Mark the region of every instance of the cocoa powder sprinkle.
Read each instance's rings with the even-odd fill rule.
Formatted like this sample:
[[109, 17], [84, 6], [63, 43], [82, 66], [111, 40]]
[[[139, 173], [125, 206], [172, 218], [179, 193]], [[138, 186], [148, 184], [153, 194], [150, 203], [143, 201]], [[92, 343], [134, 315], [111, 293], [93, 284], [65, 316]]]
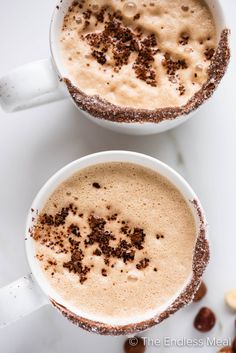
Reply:
[[118, 106], [108, 102], [97, 95], [89, 96], [73, 85], [69, 79], [65, 78], [63, 79], [73, 99], [79, 108], [98, 118], [116, 122], [138, 123], [142, 122], [157, 123], [168, 120], [173, 120], [181, 116], [186, 115], [196, 110], [204, 102], [211, 97], [226, 71], [230, 58], [229, 37], [230, 33], [229, 29], [224, 29], [221, 34], [219, 44], [211, 61], [208, 71], [208, 81], [202, 86], [200, 90], [193, 95], [186, 104], [176, 107], [157, 108], [152, 110], [148, 109], [138, 109]]
[[[137, 55], [132, 67], [135, 73], [137, 78], [144, 81], [151, 86], [157, 86], [156, 76], [156, 72], [153, 67], [154, 57], [159, 51], [157, 47], [157, 40], [155, 34], [151, 34], [144, 38], [140, 38], [143, 36], [139, 33], [136, 33], [121, 23], [122, 18], [118, 13], [109, 14], [109, 20], [105, 23], [104, 30], [98, 33], [90, 33], [85, 36], [80, 37], [87, 41], [92, 50], [92, 56], [96, 59], [99, 64], [104, 65], [107, 61], [105, 53], [110, 49], [111, 50], [114, 62], [114, 71], [119, 71], [121, 67], [128, 64], [130, 56], [133, 52]], [[135, 19], [139, 18], [141, 14], [137, 14]]]
[[[88, 233], [83, 235], [84, 238], [81, 241], [81, 234], [79, 224], [80, 220], [79, 215], [82, 215], [79, 209], [71, 203], [68, 207], [64, 207], [54, 215], [44, 213], [38, 217], [38, 221], [33, 230], [33, 235], [34, 239], [49, 248], [57, 254], [62, 253], [69, 254], [69, 259], [63, 263], [63, 267], [69, 271], [79, 276], [80, 283], [83, 284], [87, 279], [93, 265], [87, 266], [84, 263], [86, 254], [84, 249], [96, 246], [93, 250], [93, 255], [98, 256], [103, 258], [104, 264], [108, 267], [114, 268], [114, 261], [109, 261], [112, 259], [121, 259], [125, 264], [129, 262], [135, 262], [136, 253], [144, 248], [144, 244], [146, 235], [143, 229], [138, 227], [130, 227], [123, 221], [118, 218], [118, 213], [112, 213], [106, 218], [110, 221], [120, 223], [124, 223], [117, 235], [107, 229], [109, 226], [106, 219], [91, 214], [87, 219], [89, 229], [85, 228]], [[144, 258], [136, 264], [137, 269], [141, 270], [147, 267], [150, 259]], [[67, 226], [66, 221], [72, 215], [77, 217], [76, 221]], [[48, 270], [50, 266], [56, 266], [55, 260], [49, 260], [45, 270]], [[102, 269], [102, 275], [107, 276], [107, 269]], [[99, 184], [95, 182], [97, 188]], [[53, 268], [53, 273], [57, 270]], [[82, 243], [85, 246], [81, 247]], [[118, 237], [124, 235], [119, 239]]]

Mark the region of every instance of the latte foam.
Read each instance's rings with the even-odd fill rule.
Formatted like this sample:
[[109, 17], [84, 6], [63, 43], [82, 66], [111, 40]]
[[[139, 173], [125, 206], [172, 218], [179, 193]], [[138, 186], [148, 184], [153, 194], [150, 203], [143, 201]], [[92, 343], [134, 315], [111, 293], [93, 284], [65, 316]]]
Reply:
[[83, 169], [64, 181], [53, 193], [38, 216], [32, 234], [34, 240], [37, 258], [48, 283], [65, 301], [89, 317], [105, 323], [128, 323], [151, 315], [172, 300], [184, 287], [192, 274], [193, 253], [196, 239], [196, 231], [194, 217], [187, 203], [175, 186], [162, 176], [153, 171], [134, 164], [124, 163], [105, 163]]
[[130, 107], [140, 109], [152, 109], [185, 105], [194, 94], [199, 91], [208, 78], [208, 69], [215, 52], [217, 43], [215, 24], [211, 13], [204, 0], [154, 0], [125, 1], [119, 0], [100, 0], [98, 1], [74, 1], [65, 17], [60, 39], [61, 43], [61, 51], [65, 65], [68, 71], [69, 78], [78, 89], [90, 96], [97, 95], [101, 98], [120, 107]]

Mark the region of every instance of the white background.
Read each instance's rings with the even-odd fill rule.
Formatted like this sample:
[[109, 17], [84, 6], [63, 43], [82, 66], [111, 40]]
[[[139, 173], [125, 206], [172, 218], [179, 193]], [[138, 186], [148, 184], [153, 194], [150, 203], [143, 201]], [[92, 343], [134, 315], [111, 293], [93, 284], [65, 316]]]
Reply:
[[[223, 6], [232, 31], [232, 58], [230, 68], [223, 82], [211, 101], [190, 121], [173, 131], [150, 137], [131, 137], [115, 134], [98, 127], [84, 118], [69, 101], [65, 101], [10, 115], [0, 112], [0, 287], [29, 272], [24, 249], [24, 226], [27, 213], [33, 198], [45, 181], [57, 170], [72, 160], [92, 152], [111, 149], [124, 149], [142, 152], [159, 158], [179, 171], [193, 187], [201, 199], [207, 215], [210, 231], [212, 254], [211, 262], [205, 277], [208, 287], [208, 296], [199, 304], [193, 304], [144, 335], [162, 340], [165, 335], [174, 338], [203, 338], [207, 336], [194, 331], [192, 324], [195, 314], [202, 305], [209, 305], [217, 314], [217, 325], [210, 335], [227, 338], [233, 335], [235, 316], [226, 309], [223, 299], [224, 293], [229, 287], [236, 287], [236, 229], [235, 225], [236, 213], [236, 160], [235, 156], [236, 146], [236, 70], [235, 65], [236, 0], [223, 0]], [[82, 352], [121, 353], [124, 338], [101, 337], [87, 333], [69, 323], [49, 306], [0, 331], [0, 353], [55, 353]], [[49, 56], [48, 33], [51, 14], [55, 5], [55, 1], [43, 0], [0, 0], [0, 76], [16, 66]], [[163, 347], [149, 347], [148, 352], [160, 351], [187, 352], [216, 352], [218, 347], [168, 349]]]

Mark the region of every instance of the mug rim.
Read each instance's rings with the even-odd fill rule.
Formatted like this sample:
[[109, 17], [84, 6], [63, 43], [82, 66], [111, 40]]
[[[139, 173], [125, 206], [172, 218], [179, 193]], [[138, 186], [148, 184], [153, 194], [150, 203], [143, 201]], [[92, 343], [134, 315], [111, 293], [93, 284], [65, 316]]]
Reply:
[[[71, 99], [75, 106], [86, 114], [92, 119], [108, 128], [118, 128], [122, 125], [128, 127], [132, 126], [137, 127], [147, 126], [151, 127], [160, 126], [160, 131], [164, 131], [185, 121], [189, 118], [207, 102], [215, 92], [226, 72], [230, 58], [230, 50], [229, 39], [230, 31], [226, 23], [225, 14], [220, 0], [204, 0], [209, 4], [213, 3], [211, 11], [216, 24], [218, 34], [217, 47], [214, 57], [214, 61], [210, 64], [208, 71], [208, 79], [194, 95], [190, 97], [184, 105], [171, 107], [157, 108], [151, 110], [147, 108], [143, 109], [132, 107], [124, 107], [111, 103], [97, 95], [89, 95], [81, 90], [73, 83], [73, 79], [66, 69], [60, 57], [57, 40], [54, 41], [55, 37], [55, 27], [56, 19], [64, 2], [70, 4], [74, 0], [60, 0], [56, 6], [52, 16], [50, 27], [50, 47], [53, 63], [58, 73], [60, 79], [69, 93]], [[218, 15], [212, 13], [215, 11]]]
[[[209, 261], [209, 246], [207, 226], [204, 211], [198, 198], [192, 188], [180, 174], [166, 164], [155, 158], [144, 154], [130, 151], [121, 151], [106, 151], [94, 153], [80, 158], [66, 165], [52, 175], [39, 191], [36, 196], [29, 211], [26, 224], [26, 236], [25, 245], [28, 263], [35, 279], [41, 289], [53, 306], [72, 322], [89, 331], [107, 335], [119, 335], [130, 334], [142, 331], [160, 322], [184, 306], [192, 301], [195, 292], [200, 284], [203, 273]], [[38, 212], [43, 206], [50, 195], [58, 185], [74, 173], [88, 166], [114, 161], [124, 162], [128, 162], [132, 163], [146, 167], [158, 172], [171, 181], [182, 194], [186, 201], [189, 201], [189, 206], [193, 204], [192, 211], [195, 218], [196, 229], [196, 240], [195, 247], [193, 251], [192, 272], [190, 276], [172, 299], [161, 308], [156, 309], [153, 317], [147, 317], [139, 322], [130, 320], [121, 324], [104, 322], [91, 318], [86, 313], [82, 313], [64, 300], [60, 296], [50, 285], [45, 276], [35, 256], [34, 242], [31, 236], [33, 224]]]

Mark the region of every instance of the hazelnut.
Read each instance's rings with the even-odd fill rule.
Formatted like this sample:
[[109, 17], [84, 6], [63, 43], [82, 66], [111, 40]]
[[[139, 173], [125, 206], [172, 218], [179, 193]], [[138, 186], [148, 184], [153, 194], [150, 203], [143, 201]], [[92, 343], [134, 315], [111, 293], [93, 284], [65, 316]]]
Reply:
[[225, 295], [225, 302], [226, 304], [231, 310], [236, 311], [236, 289], [230, 289]]
[[202, 283], [200, 285], [194, 296], [193, 301], [196, 302], [200, 301], [204, 296], [205, 298], [205, 296], [207, 292], [207, 288], [204, 282], [200, 282]]
[[229, 346], [224, 346], [226, 347], [222, 347], [218, 352], [219, 353], [233, 353], [233, 351], [231, 347]]
[[127, 353], [144, 353], [145, 351], [145, 346], [144, 341], [142, 338], [135, 336], [126, 340], [124, 344], [124, 352]]
[[194, 326], [198, 331], [203, 332], [207, 332], [211, 330], [214, 326], [216, 321], [216, 319], [215, 315], [212, 310], [206, 307], [202, 307], [195, 318], [194, 322]]
[[235, 337], [232, 344], [232, 349], [233, 353], [236, 353], [236, 337]]

